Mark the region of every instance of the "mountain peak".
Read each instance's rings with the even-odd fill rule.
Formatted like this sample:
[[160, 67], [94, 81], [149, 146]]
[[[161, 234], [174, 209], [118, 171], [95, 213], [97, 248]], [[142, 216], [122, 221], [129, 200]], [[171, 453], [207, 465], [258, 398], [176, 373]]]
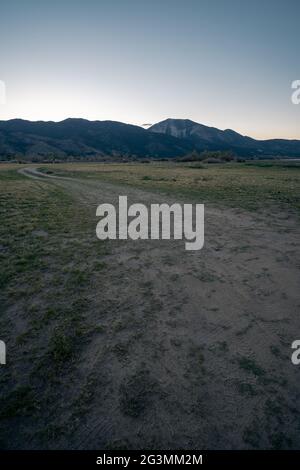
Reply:
[[259, 141], [249, 137], [242, 135], [231, 129], [221, 130], [217, 128], [204, 125], [188, 119], [177, 119], [169, 118], [150, 127], [149, 130], [151, 132], [164, 134], [189, 141], [196, 150], [232, 150], [241, 155], [248, 156], [264, 153], [270, 155], [300, 155], [300, 141], [293, 142], [286, 140], [274, 140]]
[[170, 158], [184, 155], [194, 150], [200, 151], [207, 150], [230, 150], [246, 158], [256, 155], [300, 156], [300, 141], [279, 139], [260, 141], [239, 134], [231, 129], [222, 130], [197, 123], [189, 119], [181, 119], [169, 118], [152, 126], [147, 130], [139, 126], [113, 121], [91, 121], [80, 118], [68, 118], [61, 122], [45, 121], [37, 121], [33, 122], [20, 119], [15, 119], [7, 121], [0, 121], [0, 159], [30, 158], [55, 158], [64, 159], [69, 157], [83, 159], [90, 159], [109, 156], [163, 158]]

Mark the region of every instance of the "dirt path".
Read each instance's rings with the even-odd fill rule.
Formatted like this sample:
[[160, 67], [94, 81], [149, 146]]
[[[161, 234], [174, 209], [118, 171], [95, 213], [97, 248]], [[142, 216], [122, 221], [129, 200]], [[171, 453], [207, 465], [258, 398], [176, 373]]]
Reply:
[[[205, 207], [205, 245], [201, 251], [185, 252], [183, 241], [110, 241], [111, 253], [104, 261], [108, 266], [104, 285], [92, 285], [90, 295], [93, 302], [89, 321], [102, 324], [105, 329], [85, 345], [77, 368], [84, 384], [87, 377], [95, 378], [95, 392], [84, 415], [79, 419], [72, 436], [61, 437], [50, 445], [55, 448], [177, 448], [196, 449], [207, 448], [300, 447], [299, 421], [300, 415], [299, 368], [291, 364], [291, 342], [300, 338], [299, 295], [299, 231], [295, 220], [288, 214], [254, 213]], [[119, 195], [127, 195], [129, 203], [179, 202], [158, 194], [96, 181], [50, 177], [45, 183], [65, 187], [80, 204], [85, 204], [89, 209], [105, 202], [117, 204]], [[20, 170], [32, 178], [46, 180], [36, 169]], [[67, 422], [67, 414], [61, 417], [62, 422]], [[80, 383], [71, 385], [80, 389]]]

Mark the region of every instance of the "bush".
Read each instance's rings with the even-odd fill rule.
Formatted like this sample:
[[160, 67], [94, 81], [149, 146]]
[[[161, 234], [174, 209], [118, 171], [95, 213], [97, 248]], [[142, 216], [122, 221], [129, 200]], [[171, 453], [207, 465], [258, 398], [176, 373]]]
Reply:
[[206, 150], [202, 152], [201, 153], [195, 150], [194, 151], [180, 158], [179, 161], [185, 161], [183, 162], [190, 161], [194, 162], [197, 161], [203, 161], [209, 163], [220, 163], [233, 161], [237, 160], [235, 155], [231, 150], [225, 151], [210, 151]]

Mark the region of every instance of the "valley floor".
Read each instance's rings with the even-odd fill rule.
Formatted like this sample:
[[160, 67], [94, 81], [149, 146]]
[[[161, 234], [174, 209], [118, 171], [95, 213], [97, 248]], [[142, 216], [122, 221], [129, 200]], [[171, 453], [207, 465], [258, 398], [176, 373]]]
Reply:
[[292, 210], [261, 209], [251, 212], [243, 208], [223, 207], [208, 203], [205, 207], [205, 245], [201, 251], [185, 251], [183, 241], [126, 240], [101, 242], [96, 237], [96, 207], [103, 202], [118, 205], [118, 195], [128, 195], [129, 203], [188, 202], [185, 198], [118, 182], [71, 175], [69, 179], [42, 176], [29, 168], [20, 174], [14, 165], [0, 170], [1, 222], [0, 237], [0, 258], [2, 266], [0, 308], [0, 338], [7, 344], [7, 366], [0, 366], [0, 448], [21, 449], [192, 449], [300, 448], [300, 409], [299, 368], [291, 363], [291, 342], [300, 338], [299, 251], [299, 220]]

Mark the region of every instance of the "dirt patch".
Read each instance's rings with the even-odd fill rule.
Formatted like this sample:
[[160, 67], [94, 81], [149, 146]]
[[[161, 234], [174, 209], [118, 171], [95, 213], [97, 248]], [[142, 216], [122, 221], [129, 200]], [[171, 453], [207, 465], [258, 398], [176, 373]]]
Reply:
[[[59, 272], [40, 266], [43, 282], [40, 292], [33, 292], [25, 302], [37, 328], [40, 320], [38, 299], [51, 288], [52, 299], [44, 297], [48, 303], [43, 318], [52, 338], [43, 351], [41, 330], [28, 332], [24, 304], [14, 297], [6, 308], [6, 319], [13, 318], [14, 322], [5, 324], [7, 331], [24, 335], [6, 372], [14, 375], [16, 386], [27, 380], [21, 364], [26, 353], [32, 362], [44, 353], [48, 374], [32, 371], [32, 390], [22, 396], [19, 406], [15, 404], [16, 394], [11, 399], [12, 407], [18, 411], [18, 417], [1, 419], [3, 447], [12, 448], [159, 448], [164, 449], [231, 448], [296, 448], [300, 445], [298, 428], [300, 409], [298, 370], [290, 361], [290, 346], [300, 330], [299, 309], [299, 228], [297, 219], [289, 212], [256, 211], [251, 213], [241, 209], [222, 209], [207, 205], [205, 215], [205, 246], [200, 252], [186, 252], [182, 241], [110, 241], [106, 253], [97, 251], [95, 210], [98, 204], [105, 202], [117, 205], [119, 195], [127, 194], [130, 203], [180, 202], [176, 197], [91, 179], [41, 179], [35, 174], [30, 184], [47, 185], [67, 192], [76, 206], [89, 214], [82, 233], [71, 231], [63, 237], [48, 230], [47, 244], [54, 237], [64, 244], [49, 247], [48, 260], [66, 256], [59, 266]], [[56, 358], [60, 367], [49, 368], [49, 357]], [[55, 283], [61, 288], [60, 295], [53, 298]], [[23, 289], [27, 289], [31, 281], [20, 278]], [[35, 334], [33, 342], [27, 343], [26, 334]], [[63, 318], [62, 329], [54, 329], [59, 319]], [[70, 300], [77, 301], [69, 308], [64, 308]], [[37, 241], [45, 238], [32, 235]], [[8, 245], [1, 240], [6, 251]]]

